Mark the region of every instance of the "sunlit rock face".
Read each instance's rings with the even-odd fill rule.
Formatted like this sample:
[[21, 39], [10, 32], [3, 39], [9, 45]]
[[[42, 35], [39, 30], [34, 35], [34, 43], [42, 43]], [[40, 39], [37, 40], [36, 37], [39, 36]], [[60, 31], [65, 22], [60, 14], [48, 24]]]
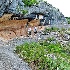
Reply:
[[19, 9], [16, 8], [20, 7], [20, 9], [24, 9], [24, 2], [23, 4], [22, 0], [0, 0], [0, 18], [2, 16], [4, 12], [13, 13], [19, 13], [20, 12]]
[[27, 6], [28, 14], [35, 12], [38, 13], [42, 13], [46, 15], [45, 19], [46, 17], [46, 21], [48, 24], [50, 20], [50, 24], [57, 24], [62, 23], [60, 24], [67, 23], [67, 21], [64, 16], [59, 10], [60, 9], [57, 9], [50, 4], [45, 2], [41, 2], [37, 5], [35, 5], [28, 8]]

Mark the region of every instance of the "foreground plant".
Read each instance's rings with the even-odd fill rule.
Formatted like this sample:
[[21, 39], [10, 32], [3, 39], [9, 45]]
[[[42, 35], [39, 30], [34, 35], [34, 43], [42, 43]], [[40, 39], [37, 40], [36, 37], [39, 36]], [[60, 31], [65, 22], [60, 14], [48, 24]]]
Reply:
[[43, 42], [37, 42], [39, 43], [34, 42], [30, 43], [25, 43], [19, 46], [17, 46], [15, 52], [24, 60], [28, 63], [29, 63], [29, 65], [32, 69], [33, 70], [70, 70], [70, 63], [69, 59], [68, 60], [66, 56], [68, 56], [68, 59], [69, 57], [64, 51], [63, 53], [63, 49], [59, 43], [53, 44], [54, 43], [49, 43], [45, 41], [41, 41]]
[[45, 32], [49, 32], [54, 31], [55, 32], [59, 30], [59, 28], [55, 27], [50, 27], [52, 28], [47, 28], [46, 27]]

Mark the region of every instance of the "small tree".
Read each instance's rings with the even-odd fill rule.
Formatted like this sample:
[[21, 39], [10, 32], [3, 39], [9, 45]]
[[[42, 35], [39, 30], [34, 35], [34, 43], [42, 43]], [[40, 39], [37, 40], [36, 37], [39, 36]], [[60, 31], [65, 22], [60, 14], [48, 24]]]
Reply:
[[25, 6], [31, 6], [35, 4], [38, 4], [37, 0], [21, 0], [24, 2]]
[[24, 15], [29, 12], [26, 10], [22, 10], [22, 14]]

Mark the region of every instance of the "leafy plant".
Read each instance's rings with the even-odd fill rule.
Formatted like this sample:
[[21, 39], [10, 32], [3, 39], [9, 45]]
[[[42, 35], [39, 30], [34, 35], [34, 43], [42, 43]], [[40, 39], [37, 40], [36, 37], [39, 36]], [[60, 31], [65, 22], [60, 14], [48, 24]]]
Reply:
[[29, 12], [26, 10], [22, 10], [23, 15], [24, 15]]
[[[32, 63], [33, 66], [34, 64], [34, 68], [32, 67], [33, 70], [35, 70], [36, 67], [36, 70], [70, 70], [70, 64], [69, 59], [66, 58], [70, 57], [64, 52], [63, 53], [64, 48], [59, 44], [61, 43], [55, 43], [57, 44], [52, 43], [48, 43], [45, 39], [45, 41], [41, 41], [37, 43], [35, 42], [29, 43], [25, 43], [19, 46], [17, 46], [15, 52], [24, 60], [29, 63], [30, 68]], [[50, 58], [47, 56], [48, 54], [53, 54], [56, 58], [57, 59], [53, 59], [51, 56]], [[69, 57], [66, 57], [67, 56]]]
[[70, 17], [66, 17], [66, 18], [68, 22], [69, 25], [70, 23]]
[[49, 28], [46, 28], [45, 30], [46, 32], [57, 31], [59, 30], [59, 28], [53, 27]]
[[25, 6], [31, 6], [35, 4], [38, 4], [37, 0], [21, 0], [24, 2]]

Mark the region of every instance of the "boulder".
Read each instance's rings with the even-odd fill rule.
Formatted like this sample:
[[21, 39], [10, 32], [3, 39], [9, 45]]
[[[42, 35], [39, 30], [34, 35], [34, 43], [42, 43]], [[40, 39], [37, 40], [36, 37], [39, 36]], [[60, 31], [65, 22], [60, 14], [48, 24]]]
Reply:
[[[18, 14], [16, 13], [21, 13], [21, 11], [19, 11], [24, 9], [24, 2], [23, 4], [22, 0], [0, 0], [0, 18], [4, 13], [5, 12], [10, 13], [14, 13]], [[19, 8], [20, 5], [20, 10]], [[19, 9], [19, 10], [18, 11], [18, 9]]]
[[58, 11], [60, 10], [54, 7], [50, 4], [46, 2], [41, 2], [37, 5], [34, 5], [30, 7], [24, 7], [24, 2], [23, 4], [22, 0], [0, 0], [0, 18], [5, 12], [8, 13], [20, 14], [21, 13], [22, 15], [22, 11], [20, 10], [27, 10], [28, 12], [25, 16], [34, 12], [35, 13], [41, 13], [45, 14], [45, 17], [44, 17], [46, 25], [48, 23], [49, 24], [53, 24], [51, 25], [56, 24], [67, 24], [68, 23], [66, 19], [62, 13], [63, 12]]
[[45, 14], [45, 17], [44, 18], [46, 22], [47, 25], [47, 23], [52, 24], [67, 24], [68, 23], [66, 19], [62, 13], [63, 12], [58, 11], [60, 10], [54, 7], [50, 4], [46, 2], [41, 2], [37, 5], [34, 5], [30, 7], [26, 7], [25, 10], [28, 10], [28, 14], [27, 15], [31, 14], [32, 13], [40, 13]]

